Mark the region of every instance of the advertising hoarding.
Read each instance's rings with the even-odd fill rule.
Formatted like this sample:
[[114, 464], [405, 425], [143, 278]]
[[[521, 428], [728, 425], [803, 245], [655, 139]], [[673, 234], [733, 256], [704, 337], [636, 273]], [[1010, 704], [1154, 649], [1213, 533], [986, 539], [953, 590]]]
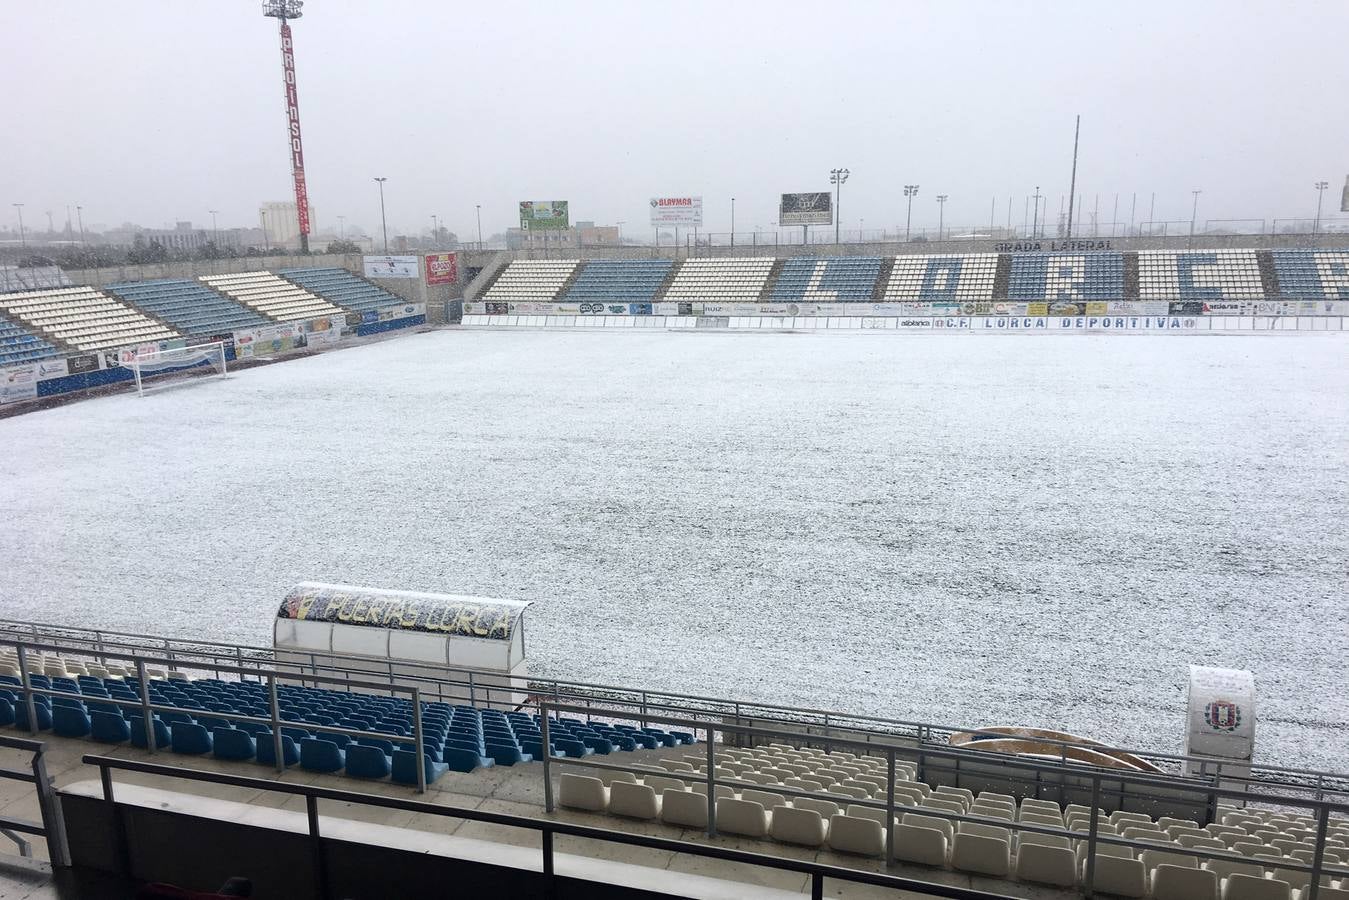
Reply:
[[569, 227], [569, 201], [521, 201], [519, 205], [520, 228], [525, 231], [565, 230]]
[[653, 227], [669, 226], [697, 228], [703, 226], [703, 204], [701, 196], [677, 196], [673, 197], [651, 197], [650, 202], [650, 222]]
[[417, 278], [419, 275], [418, 258], [414, 255], [398, 256], [363, 256], [363, 271], [366, 278]]
[[785, 193], [781, 195], [779, 218], [779, 224], [784, 226], [829, 224], [833, 223], [832, 195], [828, 192], [813, 192], [809, 193]]
[[436, 285], [453, 284], [458, 282], [458, 270], [457, 253], [449, 252], [450, 253], [427, 254], [425, 258], [425, 281], [427, 285]]

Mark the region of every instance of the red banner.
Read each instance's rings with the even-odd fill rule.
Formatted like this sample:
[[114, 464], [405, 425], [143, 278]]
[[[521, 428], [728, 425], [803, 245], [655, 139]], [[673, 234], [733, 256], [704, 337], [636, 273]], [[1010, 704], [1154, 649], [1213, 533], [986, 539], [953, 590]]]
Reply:
[[290, 149], [299, 232], [302, 236], [310, 234], [309, 209], [305, 177], [293, 49], [291, 30], [286, 20], [281, 19], [281, 39]]
[[425, 280], [428, 285], [453, 284], [458, 282], [457, 253], [426, 254]]

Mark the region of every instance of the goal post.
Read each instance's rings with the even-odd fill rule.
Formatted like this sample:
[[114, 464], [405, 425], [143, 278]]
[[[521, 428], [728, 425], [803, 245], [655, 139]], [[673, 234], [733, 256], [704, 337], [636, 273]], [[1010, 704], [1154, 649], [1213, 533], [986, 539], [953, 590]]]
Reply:
[[132, 370], [138, 394], [144, 396], [147, 391], [168, 383], [176, 383], [175, 375], [227, 377], [225, 342], [218, 341], [176, 348], [139, 352], [133, 355], [127, 365]]

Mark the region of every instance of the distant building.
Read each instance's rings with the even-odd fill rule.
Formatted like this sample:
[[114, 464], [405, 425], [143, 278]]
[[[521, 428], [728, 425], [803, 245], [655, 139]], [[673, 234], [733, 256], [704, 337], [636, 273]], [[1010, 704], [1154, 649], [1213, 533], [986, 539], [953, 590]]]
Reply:
[[[296, 203], [291, 202], [264, 202], [259, 209], [259, 220], [266, 237], [266, 244], [299, 247], [299, 228]], [[317, 231], [317, 221], [312, 203], [309, 208], [310, 231], [311, 235]]]

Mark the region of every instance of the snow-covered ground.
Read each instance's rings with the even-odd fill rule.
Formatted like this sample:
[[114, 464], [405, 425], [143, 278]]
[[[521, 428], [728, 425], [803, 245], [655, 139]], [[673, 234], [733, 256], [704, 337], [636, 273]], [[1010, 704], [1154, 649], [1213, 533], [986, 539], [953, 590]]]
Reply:
[[841, 334], [642, 334], [440, 331], [334, 352], [151, 395], [107, 397], [0, 421], [0, 615], [264, 644], [286, 587], [305, 579], [536, 599], [527, 633], [534, 672], [964, 724], [1020, 723], [1055, 727], [1128, 745], [1179, 750], [1187, 663], [1249, 668], [1257, 675], [1260, 760], [1349, 771], [1345, 596], [1349, 541], [1349, 343], [1337, 336], [1197, 338], [1091, 336], [999, 338]]

